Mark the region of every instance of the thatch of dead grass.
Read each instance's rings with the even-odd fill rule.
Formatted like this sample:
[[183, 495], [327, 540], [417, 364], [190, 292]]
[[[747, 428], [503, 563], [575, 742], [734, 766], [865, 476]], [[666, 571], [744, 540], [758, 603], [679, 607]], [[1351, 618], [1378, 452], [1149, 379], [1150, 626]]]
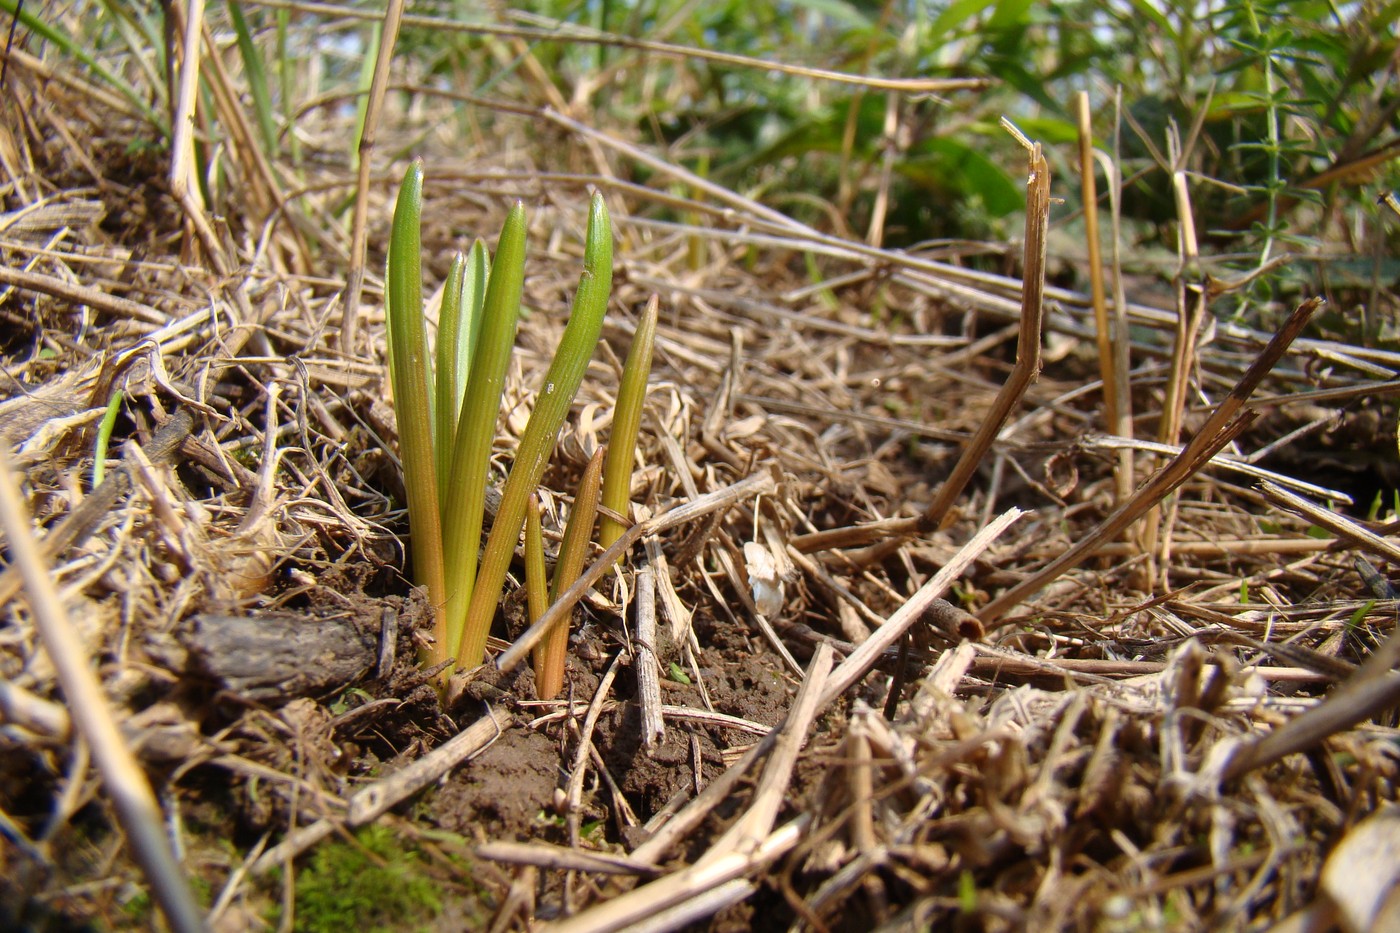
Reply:
[[[618, 365], [637, 310], [654, 293], [664, 308], [634, 501], [643, 506], [635, 556], [659, 588], [634, 592], [648, 627], [638, 654], [619, 620], [636, 616], [601, 582], [585, 610], [601, 635], [580, 644], [571, 700], [531, 705], [529, 683], [480, 672], [446, 708], [408, 658], [423, 614], [403, 583], [404, 525], [385, 386], [381, 279], [391, 167], [377, 156], [368, 178], [366, 262], [354, 336], [344, 337], [348, 235], [331, 218], [356, 181], [343, 159], [346, 114], [310, 106], [303, 117], [300, 183], [254, 146], [227, 73], [201, 126], [228, 146], [224, 188], [171, 190], [164, 155], [128, 144], [149, 132], [132, 108], [55, 59], [11, 53], [0, 140], [6, 213], [0, 215], [6, 390], [0, 428], [49, 577], [193, 875], [208, 887], [211, 924], [252, 925], [272, 898], [294, 903], [295, 872], [274, 892], [264, 873], [356, 826], [382, 819], [441, 859], [470, 853], [495, 928], [662, 929], [713, 917], [715, 926], [900, 929], [969, 920], [984, 928], [1250, 928], [1383, 917], [1393, 837], [1396, 600], [1376, 568], [1397, 560], [1391, 526], [1327, 508], [1345, 495], [1210, 457], [1228, 442], [1304, 444], [1310, 431], [1355, 411], [1393, 411], [1395, 353], [1221, 325], [1172, 359], [1174, 314], [1130, 300], [1136, 395], [1161, 406], [1163, 381], [1194, 372], [1185, 454], [1098, 434], [1090, 300], [1065, 288], [1044, 290], [1048, 359], [1029, 361], [1021, 280], [816, 232], [547, 106], [488, 150], [452, 155], [432, 135], [426, 268], [434, 282], [471, 234], [497, 229], [508, 197], [533, 203], [526, 321], [498, 454], [507, 459], [524, 421], [524, 393], [559, 336], [589, 184], [608, 194], [621, 239], [614, 311], [547, 488], [565, 490], [606, 432]], [[0, 574], [5, 911], [119, 925], [141, 879], [104, 823], [107, 809], [15, 565]], [[532, 840], [434, 836], [432, 810], [399, 806], [508, 731], [539, 730], [558, 740], [562, 825], [544, 824]], [[695, 700], [660, 707], [689, 790], [642, 812], [587, 738], [636, 697], [632, 673], [651, 655], [700, 681]], [[704, 681], [733, 660], [713, 639], [736, 631], [792, 696], [750, 716], [703, 707]], [[87, 486], [97, 419], [113, 386], [127, 393], [116, 465], [98, 490]], [[785, 587], [780, 613], [757, 614], [743, 551], [762, 543]], [[979, 431], [988, 443], [964, 462], [965, 486], [932, 521], [927, 509]], [[581, 827], [585, 786], [609, 826], [601, 838]], [[694, 198], [633, 179], [644, 160]], [[820, 255], [829, 278], [815, 286], [796, 271], [804, 254]], [[429, 128], [447, 105], [432, 98], [401, 120]], [[1122, 504], [1124, 463], [1148, 491]], [[1037, 281], [1032, 222], [1025, 280]], [[994, 404], [1014, 372], [1024, 384]]]

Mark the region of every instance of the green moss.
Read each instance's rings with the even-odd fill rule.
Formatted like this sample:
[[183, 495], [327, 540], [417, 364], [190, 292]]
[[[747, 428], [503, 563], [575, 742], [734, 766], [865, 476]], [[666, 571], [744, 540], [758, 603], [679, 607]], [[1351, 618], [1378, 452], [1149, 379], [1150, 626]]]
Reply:
[[[295, 877], [295, 930], [310, 933], [342, 933], [346, 930], [367, 931], [409, 930], [424, 927], [441, 912], [441, 899], [437, 884], [423, 873], [423, 866], [416, 851], [405, 849], [389, 829], [372, 825], [356, 833], [357, 843], [333, 842], [320, 846]], [[271, 919], [275, 925], [280, 919], [280, 906]]]

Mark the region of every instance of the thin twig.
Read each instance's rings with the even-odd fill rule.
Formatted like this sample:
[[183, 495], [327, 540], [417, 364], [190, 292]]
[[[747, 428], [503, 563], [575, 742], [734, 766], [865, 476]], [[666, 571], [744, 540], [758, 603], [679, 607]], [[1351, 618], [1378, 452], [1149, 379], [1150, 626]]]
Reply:
[[[462, 32], [538, 41], [567, 41], [582, 44], [598, 44], [638, 50], [657, 56], [688, 61], [699, 60], [803, 78], [812, 78], [882, 90], [929, 94], [945, 93], [956, 90], [977, 90], [990, 87], [993, 81], [987, 78], [888, 78], [871, 75], [860, 75], [807, 67], [720, 51], [712, 48], [680, 46], [601, 32], [567, 22], [550, 20], [547, 26], [536, 27], [504, 25], [423, 15], [403, 16], [403, 24], [432, 31]], [[377, 18], [376, 14], [336, 4], [288, 0], [253, 0], [254, 5], [327, 16], [337, 20], [368, 20]]]
[[[41, 556], [44, 561], [53, 561], [67, 548], [82, 543], [111, 511], [119, 499], [130, 490], [133, 464], [129, 461], [123, 469], [109, 473], [98, 487], [91, 492], [40, 543]], [[150, 442], [143, 450], [150, 462], [162, 463], [171, 459], [193, 427], [193, 417], [182, 408], [159, 426]], [[10, 565], [0, 572], [0, 606], [8, 602], [20, 588], [21, 580], [17, 567]]]
[[1089, 95], [1087, 91], [1081, 91], [1076, 95], [1075, 104], [1079, 150], [1079, 164], [1090, 282], [1090, 292], [1095, 323], [1100, 372], [1103, 387], [1104, 423], [1107, 431], [1114, 431], [1118, 422], [1117, 401], [1115, 396], [1116, 370], [1113, 337], [1108, 316], [1099, 233], [1096, 179], [1093, 152], [1093, 135]]
[[633, 667], [636, 675], [642, 734], [641, 739], [644, 750], [650, 755], [665, 738], [665, 723], [663, 719], [659, 672], [659, 659], [656, 653], [656, 604], [654, 571], [647, 562], [638, 569], [635, 577], [636, 599], [636, 634]]
[[1258, 487], [1268, 499], [1288, 511], [1301, 516], [1313, 523], [1332, 532], [1359, 547], [1396, 564], [1400, 564], [1400, 546], [1345, 517], [1294, 494], [1276, 483], [1263, 480]]
[[349, 800], [347, 806], [347, 822], [351, 827], [364, 825], [440, 778], [450, 770], [484, 749], [515, 722], [515, 716], [507, 710], [488, 707], [488, 713], [438, 748], [385, 778], [356, 792]]
[[1235, 751], [1224, 768], [1221, 780], [1229, 782], [1291, 754], [1311, 749], [1332, 735], [1342, 732], [1400, 703], [1400, 679], [1391, 672], [1400, 660], [1400, 629], [1391, 634], [1346, 683], [1338, 687], [1317, 706], [1301, 714], [1278, 729], [1254, 738]]
[[922, 617], [931, 604], [942, 596], [982, 552], [986, 550], [1004, 530], [1024, 514], [1020, 509], [1011, 508], [999, 516], [977, 534], [897, 611], [847, 658], [833, 673], [822, 697], [822, 706], [827, 705], [860, 680], [913, 624]]
[[579, 731], [578, 744], [573, 761], [566, 792], [567, 809], [566, 818], [568, 824], [570, 845], [577, 848], [579, 844], [579, 835], [582, 812], [581, 801], [586, 762], [591, 746], [593, 732], [616, 675], [622, 656], [620, 652], [613, 660], [599, 683]]

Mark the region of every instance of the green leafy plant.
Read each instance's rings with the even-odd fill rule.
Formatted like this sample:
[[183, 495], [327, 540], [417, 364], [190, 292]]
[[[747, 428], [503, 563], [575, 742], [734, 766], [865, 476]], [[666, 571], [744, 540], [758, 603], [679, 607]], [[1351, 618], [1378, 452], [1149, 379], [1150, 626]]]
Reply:
[[485, 516], [487, 478], [506, 372], [515, 339], [523, 284], [526, 218], [523, 204], [514, 204], [503, 226], [493, 262], [480, 242], [454, 264], [445, 290], [436, 369], [429, 363], [420, 266], [423, 171], [420, 163], [410, 165], [399, 192], [391, 235], [386, 292], [391, 371], [412, 534], [414, 580], [426, 587], [435, 612], [435, 640], [425, 660], [436, 665], [454, 656], [459, 667], [479, 664], [513, 552], [525, 522], [528, 502], [536, 491], [600, 335], [611, 287], [612, 265], [611, 227], [602, 197], [595, 194], [590, 207], [583, 272], [570, 317], [519, 444], [479, 566], [476, 558]]
[[472, 590], [458, 655], [459, 663], [481, 658], [511, 557], [525, 520], [526, 507], [552, 455], [558, 433], [581, 383], [588, 362], [600, 336], [612, 281], [612, 238], [610, 221], [601, 194], [594, 194], [591, 204], [585, 244], [584, 269], [576, 294], [572, 312], [517, 448], [515, 461], [503, 487], [500, 503]]

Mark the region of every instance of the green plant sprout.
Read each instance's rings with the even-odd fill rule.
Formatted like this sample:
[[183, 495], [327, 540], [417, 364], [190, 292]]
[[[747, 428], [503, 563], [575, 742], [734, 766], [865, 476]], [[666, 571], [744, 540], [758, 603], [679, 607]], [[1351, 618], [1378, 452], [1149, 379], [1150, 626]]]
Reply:
[[436, 433], [435, 438], [440, 502], [447, 503], [446, 484], [449, 479], [456, 429], [458, 423], [473, 355], [480, 334], [486, 286], [490, 265], [486, 244], [478, 237], [467, 255], [454, 257], [445, 286], [440, 316], [436, 352]]
[[423, 175], [421, 163], [415, 161], [408, 169], [399, 192], [392, 225], [385, 294], [390, 370], [410, 524], [414, 536], [413, 559], [414, 578], [427, 589], [430, 602], [434, 609], [434, 645], [427, 659], [435, 664], [447, 659], [443, 648], [447, 635], [443, 610], [447, 594], [443, 558], [441, 515], [437, 494], [431, 416], [432, 372], [428, 363], [420, 265], [421, 241], [420, 227]]
[[[589, 462], [578, 484], [573, 507], [566, 526], [548, 596], [548, 604], [553, 602], [581, 576], [597, 511], [604, 460], [604, 448], [599, 448]], [[542, 699], [551, 699], [557, 696], [563, 687], [569, 626], [566, 616], [551, 627], [532, 655], [537, 694]], [[544, 614], [547, 604], [535, 615], [532, 605], [532, 623]]]
[[123, 390], [117, 389], [112, 394], [100, 423], [95, 446], [92, 482], [94, 488], [100, 485], [104, 479], [107, 455], [113, 430], [124, 396]]
[[[659, 310], [659, 299], [654, 294], [648, 302], [638, 323], [620, 381], [614, 414], [612, 436], [604, 466], [602, 500], [604, 508], [624, 518], [628, 515], [635, 453], [646, 389], [652, 364], [653, 348]], [[604, 549], [610, 547], [624, 531], [622, 523], [605, 513], [599, 528], [599, 542]]]
[[[443, 499], [448, 588], [443, 652], [448, 655], [458, 650], [477, 573], [478, 554], [484, 521], [485, 499], [491, 449], [494, 440], [506, 375], [517, 331], [525, 259], [526, 219], [523, 205], [517, 202], [508, 214], [501, 232], [484, 293], [479, 331], [471, 358], [470, 378], [461, 379], [465, 392], [452, 446], [451, 467]], [[484, 651], [485, 633], [481, 633], [481, 649], [470, 654], [457, 653], [458, 663], [478, 663]]]
[[434, 611], [434, 644], [423, 659], [434, 666], [455, 657], [457, 667], [480, 663], [509, 562], [525, 522], [528, 501], [535, 492], [599, 338], [611, 288], [612, 266], [611, 226], [600, 194], [592, 198], [585, 247], [585, 267], [570, 317], [517, 450], [479, 567], [477, 557], [484, 521], [487, 477], [506, 373], [515, 340], [523, 285], [526, 219], [523, 205], [517, 202], [507, 214], [493, 262], [480, 242], [453, 264], [444, 292], [436, 371], [428, 359], [421, 276], [422, 165], [415, 161], [405, 173], [396, 204], [388, 259], [386, 299], [390, 367], [413, 546], [413, 579], [426, 588]]

